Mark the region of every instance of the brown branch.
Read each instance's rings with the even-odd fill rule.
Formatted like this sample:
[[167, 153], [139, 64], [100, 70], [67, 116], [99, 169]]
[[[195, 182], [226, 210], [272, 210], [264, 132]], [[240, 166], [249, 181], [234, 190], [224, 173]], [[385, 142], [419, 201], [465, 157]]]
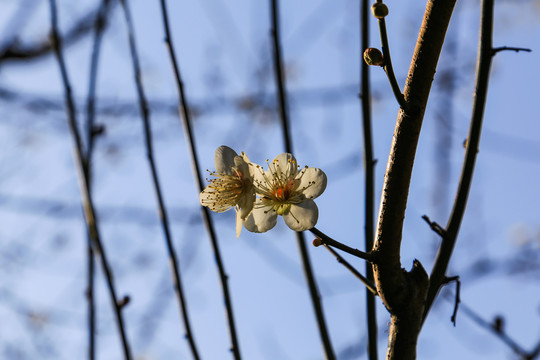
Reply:
[[[0, 63], [10, 60], [34, 60], [46, 55], [55, 50], [52, 38], [46, 38], [36, 43], [28, 45], [24, 45], [15, 37], [7, 46], [0, 50]], [[90, 11], [79, 19], [68, 29], [63, 37], [63, 43], [64, 47], [70, 46], [83, 39], [88, 33], [94, 29], [96, 16], [100, 13], [101, 5], [101, 1], [95, 10]], [[106, 20], [104, 19], [103, 23], [106, 27]]]
[[349, 263], [340, 255], [327, 244], [323, 244], [324, 247], [335, 257], [337, 261], [341, 264], [347, 269], [364, 284], [369, 292], [374, 295], [377, 295], [377, 292], [375, 286], [372, 281], [369, 280], [360, 273]]
[[[316, 228], [313, 228], [308, 231], [310, 231], [319, 238], [322, 244], [331, 246], [341, 250], [355, 256], [365, 260], [371, 261], [372, 259], [370, 254], [348, 246], [342, 243], [331, 238]], [[316, 242], [314, 242], [314, 246], [320, 246]]]
[[512, 338], [505, 332], [504, 327], [501, 321], [503, 318], [498, 317], [491, 322], [485, 320], [473, 310], [465, 304], [461, 303], [461, 312], [468, 317], [474, 322], [478, 325], [482, 327], [490, 332], [498, 338], [514, 351], [518, 355], [524, 360], [531, 360], [535, 359], [538, 354], [537, 354], [535, 349], [529, 353]]
[[430, 220], [430, 219], [427, 215], [423, 215], [422, 218], [424, 220], [427, 222], [431, 229], [444, 239], [446, 236], [446, 230], [439, 225], [439, 224], [435, 222]]
[[447, 225], [443, 232], [444, 236], [430, 276], [430, 284], [424, 312], [424, 321], [434, 301], [445, 280], [445, 275], [457, 238], [466, 207], [478, 150], [488, 86], [490, 68], [494, 53], [492, 45], [493, 17], [494, 0], [483, 0], [480, 28], [479, 51], [476, 70], [477, 74], [474, 94], [472, 114], [465, 156], [458, 188], [453, 208]]
[[410, 273], [401, 268], [400, 253], [403, 224], [413, 165], [422, 122], [438, 60], [455, 1], [435, 0], [428, 1], [404, 91], [406, 106], [400, 109], [395, 129], [382, 192], [375, 243], [373, 252], [375, 281], [380, 297], [391, 314], [391, 322], [387, 359], [415, 359], [417, 338], [420, 330], [425, 298], [428, 286], [428, 276], [419, 261], [415, 261]]
[[[373, 153], [372, 134], [371, 124], [372, 120], [371, 111], [371, 90], [369, 72], [369, 67], [366, 62], [360, 59], [360, 82], [361, 90], [360, 100], [361, 104], [364, 146], [365, 190], [365, 222], [364, 226], [365, 248], [365, 252], [369, 252], [373, 249], [374, 233], [374, 172], [375, 162]], [[367, 289], [366, 292], [366, 304], [368, 335], [368, 355], [370, 360], [378, 360], [378, 330], [376, 314], [376, 310], [375, 295]], [[361, 50], [369, 48], [369, 34], [370, 4], [368, 0], [362, 0], [360, 3], [360, 24]], [[367, 280], [373, 283], [374, 281], [372, 265], [369, 263], [365, 263]]]
[[405, 108], [407, 104], [398, 84], [395, 75], [391, 59], [385, 22], [385, 18], [379, 18], [378, 21], [380, 35], [381, 41], [381, 46], [383, 54], [384, 59], [384, 63], [383, 67], [391, 86], [391, 88], [396, 99], [401, 108]]
[[454, 309], [453, 313], [451, 317], [451, 321], [455, 327], [456, 325], [457, 314], [458, 312], [460, 302], [461, 304], [460, 292], [461, 286], [461, 282], [459, 276], [454, 276], [445, 279], [445, 284], [447, 284], [450, 282], [455, 281], [456, 285], [455, 300], [454, 305]]
[[140, 108], [141, 118], [143, 125], [147, 158], [150, 170], [157, 203], [157, 210], [162, 227], [173, 283], [175, 293], [186, 332], [186, 338], [190, 346], [194, 359], [200, 359], [194, 342], [188, 315], [187, 307], [182, 284], [178, 257], [174, 248], [167, 210], [166, 208], [157, 170], [157, 166], [155, 161], [149, 109], [142, 82], [142, 77], [136, 45], [133, 23], [127, 0], [120, 0], [123, 9], [127, 30], [134, 75]]
[[[91, 191], [92, 180], [91, 171], [91, 162], [95, 139], [97, 134], [95, 126], [95, 98], [99, 56], [101, 48], [104, 27], [104, 23], [109, 10], [109, 0], [102, 0], [99, 10], [94, 22], [94, 35], [89, 76], [89, 85], [86, 111], [87, 115], [86, 124], [86, 157], [84, 158], [85, 170], [88, 185]], [[94, 360], [96, 356], [96, 315], [94, 294], [95, 284], [95, 254], [92, 247], [92, 239], [88, 236], [87, 269], [87, 278], [88, 286], [87, 290], [88, 312], [88, 360]]]
[[66, 110], [69, 128], [74, 141], [74, 160], [77, 170], [82, 201], [88, 234], [92, 244], [95, 248], [93, 251], [100, 257], [102, 266], [107, 282], [108, 288], [117, 322], [118, 329], [121, 338], [125, 360], [131, 360], [131, 351], [128, 342], [122, 313], [122, 309], [118, 302], [118, 298], [114, 284], [112, 272], [101, 240], [88, 179], [86, 165], [85, 157], [82, 145], [81, 137], [78, 130], [76, 120], [76, 111], [66, 66], [63, 56], [61, 39], [58, 32], [56, 3], [55, 0], [50, 0], [51, 24], [51, 39], [55, 56], [58, 62], [65, 91]]
[[504, 47], [500, 47], [494, 48], [492, 49], [492, 53], [495, 54], [502, 51], [513, 51], [518, 52], [523, 51], [528, 52], [532, 52], [532, 50], [528, 48], [512, 47], [502, 46]]

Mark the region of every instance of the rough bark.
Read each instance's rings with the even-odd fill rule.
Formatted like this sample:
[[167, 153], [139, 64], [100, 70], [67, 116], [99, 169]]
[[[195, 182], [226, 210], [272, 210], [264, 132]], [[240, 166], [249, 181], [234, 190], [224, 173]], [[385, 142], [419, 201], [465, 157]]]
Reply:
[[455, 2], [455, 0], [429, 0], [426, 9], [404, 90], [405, 102], [406, 106], [399, 111], [386, 171], [380, 205], [375, 243], [373, 251], [375, 280], [380, 297], [391, 314], [391, 323], [387, 359], [415, 359], [417, 338], [420, 331], [423, 311], [429, 282], [427, 274], [420, 263], [415, 260], [412, 270], [408, 272], [402, 268], [400, 258], [401, 239], [410, 182], [414, 160], [424, 114], [436, 67]]

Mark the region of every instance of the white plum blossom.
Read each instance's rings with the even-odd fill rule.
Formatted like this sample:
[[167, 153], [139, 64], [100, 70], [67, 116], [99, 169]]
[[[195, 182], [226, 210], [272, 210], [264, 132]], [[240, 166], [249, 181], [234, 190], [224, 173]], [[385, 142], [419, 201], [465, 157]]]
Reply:
[[256, 191], [259, 196], [251, 213], [244, 222], [246, 229], [252, 232], [265, 232], [273, 228], [276, 224], [278, 215], [283, 216], [285, 223], [294, 231], [304, 231], [314, 227], [318, 219], [318, 209], [313, 199], [317, 198], [324, 192], [327, 182], [326, 174], [321, 170], [317, 168], [306, 167], [300, 170], [293, 155], [289, 153], [281, 153], [272, 162], [268, 162], [268, 170], [264, 171], [260, 165], [250, 164], [252, 168], [253, 181]]
[[251, 212], [256, 198], [252, 175], [250, 173], [249, 158], [243, 153], [239, 156], [234, 150], [226, 146], [221, 146], [216, 149], [214, 159], [216, 171], [209, 174], [216, 178], [209, 180], [210, 184], [200, 193], [200, 203], [215, 212], [224, 212], [234, 207], [236, 211], [236, 235], [239, 236], [243, 223]]

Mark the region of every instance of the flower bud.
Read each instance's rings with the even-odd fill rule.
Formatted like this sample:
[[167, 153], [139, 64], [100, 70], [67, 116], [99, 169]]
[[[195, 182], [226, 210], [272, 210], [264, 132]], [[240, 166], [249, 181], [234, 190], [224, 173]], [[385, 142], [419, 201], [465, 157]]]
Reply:
[[389, 12], [388, 8], [384, 3], [380, 2], [377, 2], [373, 4], [371, 8], [373, 14], [377, 19], [381, 19], [387, 16]]
[[317, 247], [323, 244], [323, 242], [320, 238], [316, 238], [313, 240], [313, 244], [316, 248]]
[[367, 48], [364, 52], [363, 56], [364, 60], [368, 65], [383, 66], [384, 64], [384, 59], [383, 55], [379, 49], [375, 48]]

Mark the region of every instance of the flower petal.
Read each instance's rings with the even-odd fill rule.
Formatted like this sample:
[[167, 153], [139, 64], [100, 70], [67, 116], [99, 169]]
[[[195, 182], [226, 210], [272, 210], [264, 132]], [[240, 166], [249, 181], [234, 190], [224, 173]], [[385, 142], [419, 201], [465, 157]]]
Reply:
[[250, 173], [249, 164], [244, 160], [242, 156], [237, 156], [235, 157], [234, 158], [234, 165], [236, 168], [238, 172], [240, 172], [241, 176], [244, 181], [252, 181]]
[[253, 178], [255, 184], [265, 184], [268, 174], [267, 176], [268, 171], [264, 171], [263, 167], [257, 164], [251, 163], [252, 166], [250, 166], [251, 170], [251, 174]]
[[[299, 173], [303, 173], [298, 187], [298, 191], [301, 191], [306, 199], [312, 199], [316, 198], [321, 195], [324, 191], [327, 185], [327, 178], [325, 173], [321, 170], [317, 168], [313, 168], [309, 167], [309, 168], [304, 169]], [[300, 190], [304, 188], [306, 190]]]
[[243, 222], [241, 218], [240, 211], [236, 211], [236, 235], [238, 239], [241, 232], [242, 228], [242, 226]]
[[265, 232], [271, 229], [276, 225], [277, 219], [277, 215], [274, 211], [269, 208], [263, 208], [255, 208], [247, 218], [244, 222], [244, 225], [248, 231], [253, 232], [260, 233]]
[[309, 199], [297, 205], [292, 205], [290, 211], [286, 214], [283, 215], [284, 220], [289, 227], [293, 230], [298, 231], [303, 231], [308, 230], [312, 228], [316, 225], [318, 218], [318, 208], [314, 201]]
[[232, 175], [231, 167], [235, 166], [235, 162], [234, 160], [236, 156], [238, 156], [236, 152], [228, 146], [222, 145], [216, 149], [214, 158], [215, 166], [217, 173], [227, 174]]
[[270, 166], [274, 167], [274, 173], [282, 174], [287, 178], [291, 177], [294, 178], [298, 172], [298, 168], [297, 163], [295, 158], [292, 154], [288, 153], [283, 153], [275, 157]]
[[247, 191], [246, 189], [246, 193], [242, 195], [241, 199], [237, 205], [237, 209], [236, 209], [241, 219], [244, 220], [246, 219], [253, 209], [256, 198], [256, 196], [252, 186], [251, 185]]

